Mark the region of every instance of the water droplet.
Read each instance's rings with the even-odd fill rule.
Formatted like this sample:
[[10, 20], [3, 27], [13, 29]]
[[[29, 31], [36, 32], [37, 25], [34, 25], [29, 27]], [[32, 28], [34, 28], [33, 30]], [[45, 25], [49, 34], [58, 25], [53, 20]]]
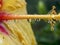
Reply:
[[54, 27], [52, 25], [51, 30], [52, 31], [54, 31]]
[[41, 19], [38, 20], [41, 21]]
[[30, 22], [33, 20], [29, 19], [29, 23]]
[[54, 31], [54, 27], [56, 22], [52, 19], [47, 21], [49, 22], [47, 23], [49, 23], [51, 27], [51, 31]]
[[50, 20], [47, 22], [50, 23]]
[[50, 24], [51, 26], [51, 31], [54, 31], [54, 28], [55, 24], [53, 20], [52, 20]]
[[39, 21], [39, 19], [35, 20], [38, 21]]

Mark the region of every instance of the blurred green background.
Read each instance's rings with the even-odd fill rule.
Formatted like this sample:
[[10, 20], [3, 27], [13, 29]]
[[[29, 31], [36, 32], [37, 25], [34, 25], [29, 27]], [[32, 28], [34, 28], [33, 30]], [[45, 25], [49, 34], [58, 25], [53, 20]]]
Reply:
[[[50, 27], [50, 23], [49, 25], [48, 21], [41, 20], [39, 21], [35, 21], [33, 19], [31, 23], [32, 27], [32, 28], [35, 34], [38, 45], [60, 45], [60, 21], [57, 21], [54, 28], [54, 31], [51, 31]], [[51, 9], [51, 8], [54, 4], [56, 6], [56, 10], [57, 14], [60, 13], [60, 0], [26, 0], [27, 4], [27, 8], [28, 14], [48, 14], [48, 13]]]

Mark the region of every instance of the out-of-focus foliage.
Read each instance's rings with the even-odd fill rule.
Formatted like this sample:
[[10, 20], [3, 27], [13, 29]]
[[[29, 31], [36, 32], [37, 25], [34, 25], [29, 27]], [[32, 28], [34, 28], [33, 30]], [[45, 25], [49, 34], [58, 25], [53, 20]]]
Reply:
[[[38, 42], [38, 45], [59, 45], [60, 39], [60, 21], [56, 21], [58, 22], [56, 23], [54, 29], [55, 27], [54, 31], [51, 31], [50, 26], [50, 24], [49, 23], [44, 21], [45, 20], [40, 20], [42, 21], [32, 21], [31, 26], [32, 24], [32, 28], [35, 34], [37, 42]], [[27, 10], [29, 14], [48, 14], [48, 13], [51, 9], [51, 8], [54, 4], [56, 6], [56, 10], [58, 14], [60, 11], [60, 0], [27, 0]]]
[[39, 14], [43, 14], [47, 13], [46, 9], [47, 11], [46, 6], [44, 1], [39, 1], [38, 3], [37, 10], [38, 8], [38, 12]]

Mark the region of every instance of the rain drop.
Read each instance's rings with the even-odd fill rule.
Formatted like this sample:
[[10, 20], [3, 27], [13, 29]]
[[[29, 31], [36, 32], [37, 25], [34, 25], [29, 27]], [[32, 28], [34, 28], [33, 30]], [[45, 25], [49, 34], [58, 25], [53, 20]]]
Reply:
[[29, 18], [29, 22], [32, 22], [31, 18], [30, 20]]

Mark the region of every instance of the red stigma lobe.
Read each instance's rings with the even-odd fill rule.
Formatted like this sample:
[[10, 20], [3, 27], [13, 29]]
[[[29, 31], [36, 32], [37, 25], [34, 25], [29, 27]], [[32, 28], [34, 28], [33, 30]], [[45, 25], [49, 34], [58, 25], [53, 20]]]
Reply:
[[0, 11], [2, 8], [3, 4], [3, 0], [0, 0]]
[[4, 34], [7, 34], [8, 36], [8, 33], [6, 29], [1, 25], [0, 26], [0, 32]]

